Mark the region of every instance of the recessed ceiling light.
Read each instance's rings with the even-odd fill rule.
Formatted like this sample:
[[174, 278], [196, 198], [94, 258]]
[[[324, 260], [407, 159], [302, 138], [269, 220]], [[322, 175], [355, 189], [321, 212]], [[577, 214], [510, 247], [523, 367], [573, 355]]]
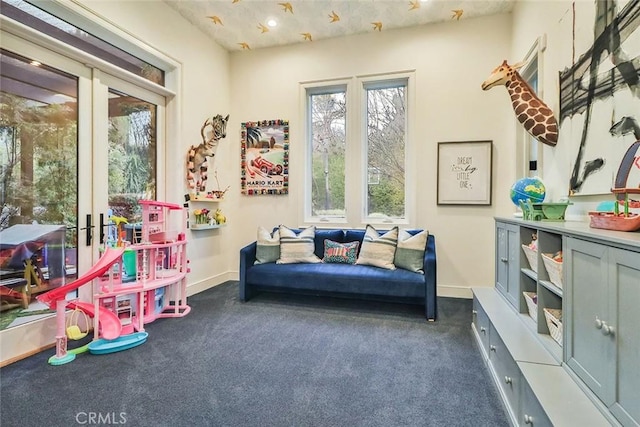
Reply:
[[33, 60], [30, 63], [31, 65], [36, 66], [41, 66], [42, 64], [40, 62]]
[[277, 21], [274, 19], [270, 19], [267, 21], [267, 25], [270, 27], [276, 27], [277, 25]]

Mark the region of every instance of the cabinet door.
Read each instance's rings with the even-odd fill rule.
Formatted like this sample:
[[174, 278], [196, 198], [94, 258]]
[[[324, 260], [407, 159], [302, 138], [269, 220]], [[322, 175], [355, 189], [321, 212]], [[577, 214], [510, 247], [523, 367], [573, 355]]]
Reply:
[[482, 306], [474, 296], [473, 303], [473, 323], [476, 329], [477, 333], [480, 338], [484, 351], [484, 355], [489, 358], [489, 344], [490, 322], [488, 317]]
[[521, 405], [521, 413], [517, 424], [522, 426], [543, 427], [552, 427], [553, 425], [538, 401], [535, 395], [529, 386], [526, 381], [522, 381], [522, 387], [521, 392], [522, 396]]
[[611, 339], [615, 341], [617, 353], [617, 371], [616, 375], [617, 383], [615, 402], [610, 408], [612, 412], [623, 425], [640, 425], [640, 330], [638, 318], [638, 311], [640, 307], [640, 253], [611, 248], [609, 253], [610, 265], [610, 282], [616, 289], [617, 300], [614, 313], [610, 316]]
[[506, 398], [508, 404], [507, 407], [511, 419], [517, 419], [520, 409], [520, 383], [522, 378], [519, 368], [502, 340], [492, 324], [490, 332], [490, 341], [489, 362], [492, 366], [496, 376], [497, 381], [501, 390], [501, 394]]
[[609, 323], [612, 306], [612, 293], [609, 285], [607, 247], [573, 238], [568, 238], [564, 260], [566, 269], [567, 285], [565, 296], [569, 300], [562, 318], [569, 332], [568, 341], [565, 346], [567, 364], [604, 403], [608, 405], [613, 404], [615, 369], [615, 346], [611, 344], [611, 337], [603, 334], [603, 322]]
[[507, 296], [508, 282], [508, 265], [509, 259], [508, 232], [506, 224], [496, 223], [496, 287], [503, 295]]
[[520, 299], [519, 292], [519, 259], [520, 253], [519, 232], [518, 227], [509, 224], [497, 223], [496, 228], [496, 287], [507, 299], [514, 307], [518, 308]]

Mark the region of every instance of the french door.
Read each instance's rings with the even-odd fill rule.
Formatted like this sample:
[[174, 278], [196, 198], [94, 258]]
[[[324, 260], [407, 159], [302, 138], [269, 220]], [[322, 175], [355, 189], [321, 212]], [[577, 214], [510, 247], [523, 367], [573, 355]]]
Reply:
[[[122, 240], [135, 235], [135, 222], [139, 219], [138, 200], [142, 198], [154, 199], [165, 191], [158, 179], [163, 163], [165, 98], [98, 69], [90, 67], [3, 31], [1, 39], [0, 132], [2, 172], [2, 220], [0, 232], [9, 238], [19, 232], [24, 235], [24, 243], [17, 238], [15, 247], [1, 248], [13, 256], [18, 244], [21, 251], [37, 252], [38, 286], [30, 289], [38, 292], [67, 283], [90, 268], [98, 258], [100, 248], [105, 244], [121, 244]], [[33, 237], [39, 243], [30, 246], [28, 233], [51, 232]], [[80, 298], [89, 299], [91, 294], [90, 289], [80, 289]], [[11, 267], [17, 270], [25, 265], [23, 258], [15, 261]], [[18, 303], [16, 309], [24, 309], [23, 302], [6, 298], [2, 302]], [[10, 278], [4, 267], [2, 281]], [[128, 235], [123, 220], [130, 224]], [[0, 330], [12, 325], [2, 324]], [[63, 230], [61, 236], [55, 226]]]

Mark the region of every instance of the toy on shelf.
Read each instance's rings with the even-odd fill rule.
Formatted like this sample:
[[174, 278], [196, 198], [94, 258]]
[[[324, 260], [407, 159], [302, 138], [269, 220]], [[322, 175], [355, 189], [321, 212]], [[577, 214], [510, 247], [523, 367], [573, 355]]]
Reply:
[[[183, 317], [191, 311], [186, 302], [186, 276], [188, 272], [186, 254], [186, 226], [185, 209], [176, 204], [146, 200], [141, 200], [143, 214], [141, 240], [139, 244], [123, 247], [106, 247], [96, 264], [82, 276], [73, 282], [38, 296], [38, 300], [55, 309], [57, 317], [56, 354], [48, 360], [51, 365], [61, 365], [74, 360], [76, 355], [86, 351], [95, 354], [106, 354], [129, 349], [146, 342], [148, 335], [143, 326], [159, 318]], [[92, 285], [93, 302], [66, 301], [68, 293], [88, 284]], [[67, 339], [82, 339], [88, 332], [89, 318], [93, 319], [93, 342], [74, 350], [67, 350]], [[86, 331], [80, 329], [80, 312], [84, 316]], [[67, 308], [72, 310], [69, 320], [65, 322]], [[173, 218], [172, 214], [178, 213], [179, 217]]]
[[640, 214], [630, 212], [630, 209], [635, 203], [629, 200], [629, 194], [640, 194], [640, 188], [623, 188], [619, 189], [613, 188], [612, 192], [617, 195], [622, 194], [624, 198], [622, 212], [620, 212], [620, 204], [619, 200], [614, 201], [614, 212], [599, 212], [595, 211], [589, 212], [590, 218], [590, 227], [595, 228], [606, 229], [620, 231], [635, 231], [640, 230]]

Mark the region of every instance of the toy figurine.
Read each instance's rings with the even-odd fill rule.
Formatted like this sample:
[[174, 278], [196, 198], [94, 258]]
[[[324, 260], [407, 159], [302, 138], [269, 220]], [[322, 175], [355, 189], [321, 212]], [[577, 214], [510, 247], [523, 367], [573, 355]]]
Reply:
[[225, 217], [221, 210], [222, 209], [217, 209], [215, 213], [215, 219], [218, 224], [222, 224], [226, 223], [226, 215]]

